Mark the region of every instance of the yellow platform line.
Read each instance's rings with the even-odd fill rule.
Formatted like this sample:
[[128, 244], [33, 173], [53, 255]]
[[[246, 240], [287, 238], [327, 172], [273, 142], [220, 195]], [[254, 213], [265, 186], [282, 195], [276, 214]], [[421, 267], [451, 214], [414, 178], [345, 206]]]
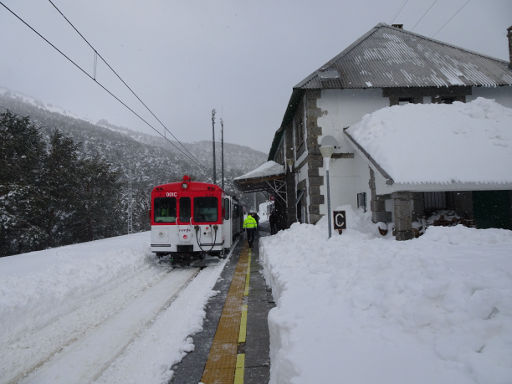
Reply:
[[237, 356], [235, 373], [234, 378], [234, 384], [242, 384], [244, 383], [244, 379], [245, 359], [245, 354], [238, 354]]
[[250, 273], [251, 261], [252, 251], [249, 248], [248, 258], [248, 262], [246, 278], [244, 294], [244, 296], [248, 296], [249, 294]]
[[[242, 317], [243, 300], [247, 278], [246, 278], [249, 260], [249, 253], [246, 246], [242, 251], [236, 267], [219, 322], [201, 380], [204, 384], [233, 384], [237, 367], [237, 361], [242, 358], [237, 357], [238, 345], [238, 340], [240, 336], [240, 328]], [[239, 370], [238, 377], [239, 383], [243, 383], [243, 370]]]
[[244, 343], [246, 342], [247, 324], [247, 315], [248, 307], [247, 305], [243, 305], [241, 314], [240, 329], [239, 334], [238, 343]]

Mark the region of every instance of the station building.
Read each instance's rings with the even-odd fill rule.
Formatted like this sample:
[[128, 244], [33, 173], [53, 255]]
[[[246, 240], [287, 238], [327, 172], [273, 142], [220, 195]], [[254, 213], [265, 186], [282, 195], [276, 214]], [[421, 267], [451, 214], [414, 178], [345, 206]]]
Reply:
[[[482, 228], [489, 227], [512, 228], [512, 145], [507, 147], [510, 130], [500, 131], [502, 141], [496, 144], [497, 152], [492, 151], [493, 132], [483, 136], [477, 131], [466, 132], [471, 140], [461, 141], [453, 132], [452, 121], [464, 125], [465, 114], [459, 107], [449, 119], [432, 119], [431, 126], [444, 124], [446, 129], [430, 129], [424, 118], [420, 121], [423, 131], [408, 130], [407, 126], [416, 126], [405, 108], [402, 113], [393, 113], [393, 125], [388, 128], [394, 135], [391, 141], [376, 137], [371, 140], [358, 139], [367, 115], [391, 106], [399, 108], [408, 104], [444, 104], [476, 102], [482, 108], [487, 108], [481, 98], [489, 99], [501, 106], [512, 108], [512, 26], [507, 31], [510, 60], [504, 61], [473, 52], [405, 30], [399, 25], [381, 24], [377, 25], [343, 51], [299, 83], [294, 87], [281, 124], [274, 136], [267, 162], [254, 174], [241, 175], [235, 182], [244, 191], [264, 190], [272, 194], [285, 226], [296, 221], [315, 224], [327, 211], [325, 168], [329, 166], [332, 207], [348, 204], [356, 208], [371, 211], [373, 221], [393, 226], [396, 238], [400, 240], [411, 239], [415, 234], [415, 224], [436, 212], [453, 212], [453, 217], [439, 217], [438, 221], [455, 221]], [[329, 142], [334, 149], [327, 165], [320, 151], [321, 144]], [[435, 159], [442, 167], [425, 162], [423, 167], [411, 160], [425, 157]], [[440, 148], [426, 145], [432, 136], [446, 148], [459, 148], [440, 152]], [[480, 123], [483, 132], [491, 117]], [[455, 176], [447, 180], [448, 169]], [[506, 110], [500, 119], [509, 118]], [[498, 108], [488, 103], [488, 108]], [[459, 147], [466, 144], [464, 152]], [[465, 156], [468, 161], [460, 161]]]

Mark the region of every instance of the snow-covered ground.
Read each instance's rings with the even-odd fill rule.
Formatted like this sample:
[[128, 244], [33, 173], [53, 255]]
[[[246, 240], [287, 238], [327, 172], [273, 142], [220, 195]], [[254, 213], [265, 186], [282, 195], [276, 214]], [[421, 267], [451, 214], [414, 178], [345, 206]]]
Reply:
[[[420, 239], [397, 243], [391, 236], [378, 237], [369, 217], [347, 209], [347, 230], [327, 241], [326, 223], [322, 220], [318, 225], [294, 224], [291, 229], [261, 240], [260, 248], [266, 279], [271, 286], [277, 305], [269, 314], [271, 340], [271, 383], [451, 383], [512, 383], [512, 231], [490, 229], [478, 230], [459, 226], [450, 228], [430, 227]], [[171, 367], [195, 346], [190, 336], [201, 329], [205, 305], [226, 261], [220, 262], [200, 271], [196, 268], [173, 269], [156, 261], [149, 251], [149, 233], [142, 233], [0, 259], [0, 383], [165, 383], [172, 377]]]
[[260, 250], [267, 282], [271, 285], [277, 305], [269, 314], [271, 341], [271, 384], [295, 383], [413, 383], [417, 384], [512, 383], [512, 231], [493, 229], [480, 230], [461, 227], [430, 227], [421, 238], [398, 243], [389, 235], [385, 238], [376, 236], [377, 230], [368, 218], [346, 206], [348, 228], [340, 237], [337, 233], [327, 242], [327, 228], [324, 220], [317, 225], [295, 224], [290, 229], [261, 240]]
[[212, 289], [225, 264], [225, 259], [202, 270], [195, 268], [172, 269], [168, 264], [158, 264], [149, 250], [149, 233], [142, 233], [8, 257], [0, 259], [0, 383], [18, 382], [27, 383], [166, 383], [172, 375], [171, 366], [181, 360], [186, 353], [194, 348], [190, 335], [201, 330], [206, 302], [214, 293]]

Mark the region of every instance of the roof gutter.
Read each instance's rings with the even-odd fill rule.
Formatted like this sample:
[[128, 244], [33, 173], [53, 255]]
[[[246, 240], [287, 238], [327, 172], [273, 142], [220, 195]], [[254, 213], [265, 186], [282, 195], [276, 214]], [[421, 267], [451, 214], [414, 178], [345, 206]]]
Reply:
[[386, 180], [386, 184], [388, 185], [392, 185], [395, 183], [392, 177], [373, 159], [371, 155], [369, 155], [367, 151], [349, 134], [347, 130], [350, 127], [344, 127], [343, 130], [345, 135], [356, 148], [363, 153], [363, 154], [370, 162], [381, 174]]

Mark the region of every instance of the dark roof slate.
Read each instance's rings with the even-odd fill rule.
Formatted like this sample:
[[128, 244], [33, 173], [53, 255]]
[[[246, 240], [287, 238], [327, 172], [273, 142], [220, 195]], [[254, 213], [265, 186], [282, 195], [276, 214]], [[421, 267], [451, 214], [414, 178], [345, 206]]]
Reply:
[[319, 89], [417, 87], [482, 86], [495, 86], [512, 85], [512, 69], [508, 67], [508, 62], [486, 56], [395, 27], [380, 23], [315, 72], [296, 85], [294, 89]]

